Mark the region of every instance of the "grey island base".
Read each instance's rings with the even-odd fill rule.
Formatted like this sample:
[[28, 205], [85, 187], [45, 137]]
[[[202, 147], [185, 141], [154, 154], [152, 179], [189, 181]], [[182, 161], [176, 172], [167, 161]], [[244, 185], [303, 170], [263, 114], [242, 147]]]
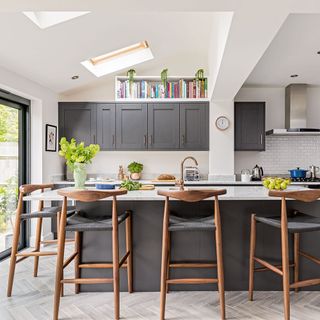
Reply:
[[[251, 213], [266, 216], [276, 215], [280, 214], [280, 203], [279, 199], [267, 197], [267, 191], [260, 187], [231, 187], [226, 187], [230, 194], [221, 197], [220, 205], [222, 221], [223, 249], [226, 290], [248, 290], [248, 273], [250, 226]], [[160, 291], [160, 277], [162, 234], [162, 224], [164, 201], [156, 195], [156, 191], [133, 192], [118, 199], [118, 211], [129, 209], [133, 211], [133, 281], [134, 291]], [[171, 254], [171, 261], [215, 260], [215, 246], [213, 233], [208, 231], [199, 231], [187, 232], [179, 231], [171, 234], [173, 244]], [[87, 232], [83, 234], [82, 257], [82, 262], [102, 262], [111, 261], [111, 232]], [[257, 224], [258, 232], [256, 256], [264, 258], [271, 262], [280, 262], [280, 230], [264, 225]], [[188, 216], [213, 214], [213, 201], [208, 200], [193, 204], [176, 201], [170, 201], [171, 210]], [[269, 271], [255, 274], [255, 290], [281, 290], [282, 286], [281, 277]], [[306, 251], [315, 256], [320, 256], [319, 247], [320, 233], [312, 232], [301, 235], [301, 249]], [[171, 269], [170, 278], [193, 277], [210, 277], [217, 271], [210, 269]], [[87, 211], [94, 215], [101, 215], [110, 212], [111, 205], [110, 201], [100, 201], [93, 204], [77, 203], [77, 207]], [[294, 201], [288, 201], [288, 211], [296, 209], [316, 216], [320, 216], [320, 201], [306, 204]], [[319, 267], [311, 262], [301, 258], [300, 274], [302, 279], [317, 277], [319, 273]], [[217, 290], [216, 285], [170, 285], [170, 290]], [[111, 270], [94, 269], [82, 269], [82, 277], [111, 277]], [[81, 291], [112, 291], [112, 287], [108, 285], [81, 285]], [[121, 270], [121, 291], [127, 291], [126, 276], [126, 271]], [[125, 245], [123, 240], [124, 226], [120, 226], [120, 239], [121, 255], [124, 251]], [[47, 192], [47, 200], [61, 200], [54, 192]], [[292, 258], [293, 237], [289, 236], [290, 256]], [[319, 286], [308, 287], [308, 290], [319, 290]], [[35, 199], [28, 196], [27, 200]]]

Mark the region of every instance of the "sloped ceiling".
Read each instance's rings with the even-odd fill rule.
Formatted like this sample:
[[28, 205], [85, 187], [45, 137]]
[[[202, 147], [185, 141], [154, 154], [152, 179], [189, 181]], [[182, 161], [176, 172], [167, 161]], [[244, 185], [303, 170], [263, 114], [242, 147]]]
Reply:
[[[155, 75], [159, 74], [163, 68], [169, 68], [169, 75], [193, 75], [198, 68], [208, 68], [208, 54], [210, 31], [216, 13], [185, 13], [111, 14], [107, 12], [94, 12], [89, 14], [43, 30], [40, 29], [21, 13], [0, 13], [0, 30], [9, 30], [1, 35], [2, 46], [0, 52], [0, 65], [10, 70], [23, 75], [57, 92], [63, 92], [96, 80], [95, 76], [88, 72], [79, 62], [95, 56], [118, 49], [143, 40], [148, 41], [154, 55], [155, 59], [136, 66], [137, 73]], [[72, 75], [79, 75], [79, 79], [75, 81], [71, 80]], [[114, 78], [115, 74], [104, 76]]]

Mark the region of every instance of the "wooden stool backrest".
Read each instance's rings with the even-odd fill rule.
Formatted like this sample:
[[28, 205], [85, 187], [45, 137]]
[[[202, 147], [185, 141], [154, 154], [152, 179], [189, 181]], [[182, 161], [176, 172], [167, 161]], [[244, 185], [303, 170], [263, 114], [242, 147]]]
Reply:
[[92, 202], [96, 201], [110, 197], [115, 197], [119, 195], [122, 195], [127, 194], [127, 190], [110, 190], [106, 191], [88, 190], [70, 190], [66, 189], [64, 190], [60, 190], [59, 189], [58, 194], [66, 198], [83, 202]]
[[52, 189], [54, 186], [54, 184], [23, 184], [25, 185], [21, 185], [19, 188], [20, 193], [25, 194], [31, 193], [37, 190], [42, 190], [42, 193], [44, 189], [48, 189], [48, 188]]
[[311, 202], [315, 201], [320, 198], [320, 190], [306, 190], [286, 191], [273, 190], [269, 191], [269, 196], [276, 197], [280, 197], [284, 199], [292, 199], [304, 202]]
[[158, 189], [158, 195], [166, 196], [167, 197], [176, 199], [187, 202], [198, 202], [205, 199], [213, 197], [216, 197], [220, 195], [226, 194], [226, 189], [208, 190], [181, 190], [183, 191], [164, 190], [160, 189], [159, 191]]
[[[23, 196], [29, 193], [31, 193], [38, 190], [41, 190], [41, 192], [44, 192], [44, 189], [51, 189], [55, 186], [52, 184], [24, 184], [19, 187], [20, 194], [19, 195], [18, 204], [16, 214], [17, 212], [17, 219], [20, 219], [20, 214], [22, 213], [23, 209]], [[43, 200], [39, 200], [38, 205], [38, 211], [42, 211], [44, 205], [44, 201]]]

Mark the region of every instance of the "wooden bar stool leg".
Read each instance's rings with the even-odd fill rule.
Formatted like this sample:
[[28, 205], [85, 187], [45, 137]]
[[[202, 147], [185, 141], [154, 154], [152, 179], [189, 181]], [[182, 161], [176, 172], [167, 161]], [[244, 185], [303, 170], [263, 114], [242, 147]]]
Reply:
[[[167, 266], [167, 275], [166, 280], [169, 280], [170, 274], [170, 263], [171, 247], [171, 238], [170, 231], [168, 231], [168, 249]], [[166, 287], [166, 292], [169, 293], [169, 285], [167, 282]]]
[[[77, 252], [77, 254], [74, 261], [75, 275], [75, 279], [80, 278], [80, 270], [79, 266], [80, 262], [81, 242], [81, 233], [78, 231], [76, 231], [75, 234], [75, 252]], [[80, 284], [75, 284], [75, 292], [77, 295], [80, 291]]]
[[166, 292], [167, 288], [166, 284], [167, 274], [167, 270], [168, 248], [168, 236], [169, 218], [168, 197], [166, 197], [165, 204], [163, 223], [162, 249], [161, 275], [160, 292], [160, 320], [164, 320], [165, 316]]
[[255, 214], [252, 214], [251, 217], [251, 225], [250, 244], [250, 249], [249, 268], [249, 300], [252, 301], [253, 301], [254, 280], [254, 268], [255, 264], [254, 260], [256, 244], [256, 223]]
[[119, 252], [118, 231], [118, 223], [116, 207], [116, 200], [114, 197], [113, 201], [112, 216], [112, 223], [113, 227], [112, 232], [112, 236], [113, 258], [113, 277], [114, 299], [114, 308], [115, 320], [119, 320], [120, 316], [120, 302], [119, 281]]
[[[40, 250], [41, 239], [42, 221], [43, 221], [41, 217], [40, 217], [38, 218], [37, 219], [36, 233], [35, 244], [35, 252], [39, 252]], [[38, 275], [39, 257], [40, 256], [35, 256], [34, 259], [34, 277], [37, 277]]]
[[[300, 234], [298, 233], [294, 233], [294, 270], [294, 282], [298, 282], [299, 280], [299, 260], [300, 242]], [[300, 288], [295, 288], [295, 292], [297, 293], [299, 289]]]
[[127, 252], [130, 251], [130, 253], [127, 259], [127, 274], [128, 288], [128, 292], [131, 293], [133, 292], [133, 275], [132, 264], [133, 256], [132, 249], [133, 251], [132, 244], [132, 216], [130, 211], [128, 218], [126, 220], [126, 250]]
[[[57, 221], [56, 219], [57, 227], [57, 238], [59, 242], [59, 236], [60, 226], [61, 212], [58, 212], [56, 217]], [[60, 295], [62, 298], [64, 295], [64, 285], [62, 282], [61, 286], [61, 290]], [[64, 270], [62, 270], [62, 280], [64, 277]]]
[[10, 263], [8, 279], [7, 290], [7, 297], [11, 297], [12, 293], [13, 284], [16, 262], [16, 255], [18, 251], [19, 243], [20, 232], [21, 220], [21, 216], [23, 205], [23, 195], [24, 194], [20, 193], [18, 203], [16, 214], [12, 245], [11, 252]]
[[219, 293], [220, 299], [221, 319], [224, 320], [225, 318], [225, 302], [224, 281], [223, 256], [222, 251], [222, 238], [221, 227], [220, 212], [218, 200], [218, 198], [216, 195], [215, 200], [215, 221], [216, 229], [215, 233], [216, 237], [216, 246], [217, 264], [218, 286]]
[[60, 298], [62, 291], [62, 286], [61, 281], [63, 278], [63, 266], [64, 260], [65, 238], [66, 215], [67, 205], [67, 201], [66, 196], [64, 199], [62, 212], [60, 216], [60, 226], [58, 236], [58, 247], [56, 267], [55, 285], [54, 300], [53, 320], [58, 320], [59, 308], [60, 302]]
[[283, 281], [283, 286], [284, 308], [284, 319], [286, 320], [290, 320], [290, 291], [289, 293], [290, 288], [289, 277], [289, 259], [288, 240], [287, 217], [286, 207], [286, 203], [284, 198], [282, 198], [281, 213], [281, 235], [282, 255], [282, 259]]

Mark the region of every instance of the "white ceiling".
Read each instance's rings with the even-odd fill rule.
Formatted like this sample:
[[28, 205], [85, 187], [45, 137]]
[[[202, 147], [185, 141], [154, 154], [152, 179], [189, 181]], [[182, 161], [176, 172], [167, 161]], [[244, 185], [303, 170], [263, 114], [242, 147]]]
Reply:
[[[84, 16], [41, 30], [20, 12], [12, 13], [0, 13], [1, 46], [0, 55], [0, 65], [57, 92], [62, 92], [93, 82], [96, 78], [83, 67], [80, 62], [93, 57], [145, 40], [149, 43], [155, 59], [136, 66], [137, 73], [147, 73], [159, 72], [164, 68], [168, 68], [171, 75], [193, 75], [198, 68], [208, 68], [208, 54], [210, 31], [216, 13], [137, 13], [125, 14], [117, 13], [111, 14], [107, 11], [102, 12], [93, 12]], [[79, 80], [73, 80], [69, 78], [74, 75], [79, 75]], [[114, 78], [115, 74], [105, 76]]]
[[[317, 86], [320, 85], [320, 55], [316, 53], [320, 50], [320, 14], [290, 14], [282, 27], [244, 84], [247, 86], [273, 86], [278, 87], [286, 86], [291, 83], [304, 83]], [[289, 76], [297, 73], [300, 76], [294, 79]]]

